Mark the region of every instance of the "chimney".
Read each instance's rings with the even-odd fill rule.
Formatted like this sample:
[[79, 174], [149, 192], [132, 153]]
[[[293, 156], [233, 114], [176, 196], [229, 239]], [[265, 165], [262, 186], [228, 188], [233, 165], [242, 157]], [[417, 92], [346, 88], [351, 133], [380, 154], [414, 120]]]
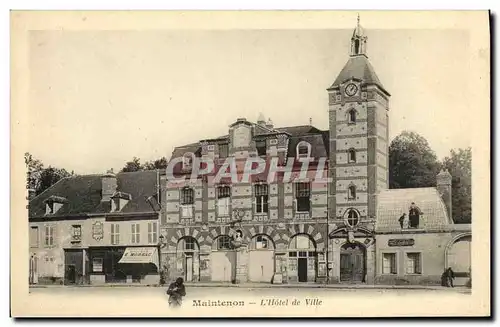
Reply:
[[113, 171], [113, 169], [111, 169], [101, 177], [102, 189], [102, 194], [101, 201], [110, 201], [112, 196], [115, 192], [117, 188], [117, 180], [116, 176]]
[[269, 129], [273, 130], [274, 126], [272, 120], [270, 119], [269, 118], [266, 124], [266, 127]]
[[442, 169], [437, 176], [436, 181], [437, 179], [437, 189], [446, 207], [449, 218], [453, 221], [452, 210], [452, 177], [450, 173], [449, 173], [447, 169]]

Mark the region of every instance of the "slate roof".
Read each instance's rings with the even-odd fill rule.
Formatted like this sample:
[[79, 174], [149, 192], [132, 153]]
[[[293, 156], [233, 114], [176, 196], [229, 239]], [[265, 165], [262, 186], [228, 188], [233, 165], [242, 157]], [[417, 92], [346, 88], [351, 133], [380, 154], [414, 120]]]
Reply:
[[445, 205], [440, 196], [436, 188], [411, 188], [407, 189], [391, 189], [381, 191], [378, 196], [378, 203], [376, 221], [376, 232], [399, 232], [401, 229], [398, 219], [405, 212], [407, 220], [409, 208], [412, 202], [421, 209], [423, 215], [420, 216], [419, 229], [428, 230], [433, 230], [443, 228], [453, 224], [447, 213]]
[[389, 95], [390, 94], [386, 91], [378, 77], [373, 67], [366, 56], [362, 55], [350, 57], [348, 61], [330, 88], [338, 87], [342, 83], [349, 79], [354, 78], [362, 80], [365, 84], [374, 84], [380, 87], [385, 92]]
[[[73, 176], [62, 179], [29, 202], [29, 218], [45, 217], [45, 201], [54, 196], [64, 197], [66, 201], [61, 208], [55, 214], [49, 216], [68, 216], [92, 214], [105, 213], [109, 213], [111, 207], [109, 201], [101, 202], [101, 192], [102, 190], [101, 175], [82, 175], [78, 176]], [[116, 174], [117, 180], [117, 191], [130, 194], [132, 198], [120, 212], [124, 213], [145, 212], [154, 212], [146, 198], [157, 194], [157, 172], [153, 170], [151, 171], [127, 172]]]
[[[311, 125], [300, 125], [298, 126], [293, 126], [277, 128], [274, 128], [274, 132], [269, 133], [267, 130], [267, 134], [280, 133], [286, 133], [290, 135], [287, 156], [295, 156], [296, 152], [296, 145], [301, 141], [305, 141], [311, 144], [312, 148], [312, 156], [316, 158], [324, 156], [328, 157], [329, 149], [329, 131], [323, 131]], [[172, 158], [182, 157], [186, 153], [194, 153], [196, 157], [201, 157], [201, 147], [200, 143], [192, 143], [183, 146], [175, 147], [172, 153]], [[180, 163], [174, 167], [174, 173], [181, 173], [181, 165]], [[227, 139], [229, 135], [225, 135], [212, 139], [213, 140]], [[259, 126], [256, 123], [255, 126]]]

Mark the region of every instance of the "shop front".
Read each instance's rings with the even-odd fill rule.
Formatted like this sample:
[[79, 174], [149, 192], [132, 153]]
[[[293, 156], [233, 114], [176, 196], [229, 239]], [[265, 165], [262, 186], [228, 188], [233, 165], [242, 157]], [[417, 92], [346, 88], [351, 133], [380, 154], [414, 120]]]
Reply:
[[91, 284], [116, 283], [139, 283], [149, 285], [158, 284], [159, 280], [158, 265], [159, 260], [157, 247], [100, 247], [98, 248], [89, 248], [90, 266], [90, 278]]

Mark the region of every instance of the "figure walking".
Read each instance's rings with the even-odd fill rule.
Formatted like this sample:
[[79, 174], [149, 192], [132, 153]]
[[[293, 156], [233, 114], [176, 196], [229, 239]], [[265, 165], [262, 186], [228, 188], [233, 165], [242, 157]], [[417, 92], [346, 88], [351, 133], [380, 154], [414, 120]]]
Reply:
[[406, 215], [404, 212], [403, 215], [399, 218], [399, 222], [402, 230], [404, 227], [404, 223]]

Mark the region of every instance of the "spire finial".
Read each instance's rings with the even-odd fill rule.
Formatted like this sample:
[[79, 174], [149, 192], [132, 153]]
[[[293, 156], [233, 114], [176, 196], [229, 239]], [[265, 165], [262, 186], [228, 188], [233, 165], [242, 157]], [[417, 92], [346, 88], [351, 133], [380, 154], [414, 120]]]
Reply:
[[359, 28], [360, 22], [360, 16], [358, 12], [357, 17], [357, 24]]

